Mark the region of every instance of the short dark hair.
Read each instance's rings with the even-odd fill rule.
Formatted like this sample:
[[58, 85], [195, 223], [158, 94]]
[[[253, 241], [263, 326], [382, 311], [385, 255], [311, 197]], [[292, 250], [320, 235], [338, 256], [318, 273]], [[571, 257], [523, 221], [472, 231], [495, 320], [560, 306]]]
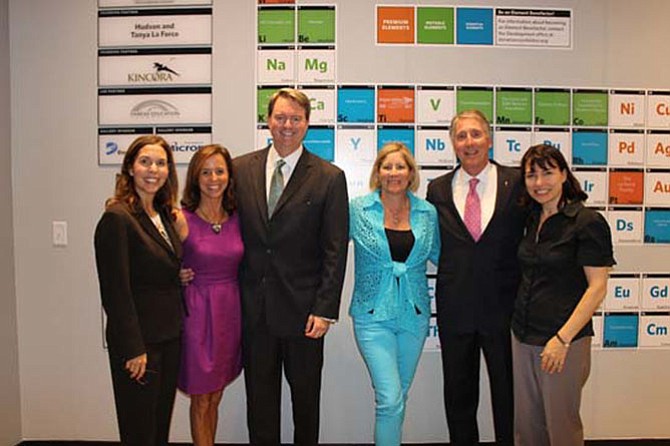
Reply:
[[202, 167], [206, 160], [215, 155], [222, 155], [228, 172], [228, 183], [222, 197], [222, 208], [229, 214], [233, 213], [236, 208], [235, 177], [233, 171], [233, 165], [231, 156], [228, 150], [224, 147], [218, 144], [205, 145], [193, 155], [189, 164], [181, 202], [182, 206], [191, 212], [195, 212], [201, 200], [201, 193], [199, 185], [199, 177], [202, 171]]
[[[530, 147], [523, 156], [520, 164], [522, 179], [525, 178], [526, 169], [536, 166], [542, 169], [546, 169], [550, 167], [558, 168], [562, 172], [566, 172], [566, 180], [563, 184], [561, 197], [558, 204], [559, 209], [568, 203], [576, 201], [586, 201], [588, 195], [583, 191], [579, 182], [570, 169], [565, 159], [560, 150], [553, 146], [545, 144], [539, 144]], [[524, 186], [520, 201], [521, 205], [528, 206], [535, 202], [527, 192], [527, 188]]]

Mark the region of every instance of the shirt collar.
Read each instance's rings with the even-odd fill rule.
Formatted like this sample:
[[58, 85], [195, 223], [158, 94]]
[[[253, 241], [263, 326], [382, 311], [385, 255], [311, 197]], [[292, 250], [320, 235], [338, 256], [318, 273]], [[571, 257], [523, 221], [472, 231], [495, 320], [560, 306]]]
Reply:
[[489, 177], [490, 170], [493, 168], [493, 164], [489, 161], [484, 168], [480, 173], [475, 176], [472, 176], [469, 174], [461, 167], [457, 170], [456, 177], [456, 181], [460, 184], [465, 186], [469, 186], [469, 180], [473, 178], [478, 178], [481, 184], [487, 183], [486, 182]]
[[268, 159], [267, 161], [268, 165], [274, 167], [276, 163], [280, 158], [284, 160], [288, 168], [292, 172], [297, 164], [299, 159], [302, 154], [304, 149], [302, 145], [296, 150], [287, 156], [282, 158], [278, 153], [273, 144], [268, 153]]

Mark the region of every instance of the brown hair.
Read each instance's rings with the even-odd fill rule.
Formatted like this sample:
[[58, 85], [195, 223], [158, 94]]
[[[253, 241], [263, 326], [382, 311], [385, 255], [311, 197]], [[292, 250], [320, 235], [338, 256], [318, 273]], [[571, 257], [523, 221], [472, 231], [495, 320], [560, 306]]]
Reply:
[[268, 118], [272, 115], [276, 101], [280, 98], [291, 100], [297, 103], [304, 111], [306, 120], [309, 121], [311, 109], [311, 104], [309, 98], [302, 92], [296, 89], [288, 88], [283, 88], [276, 91], [271, 97], [268, 104]]
[[153, 201], [154, 207], [158, 210], [166, 208], [171, 209], [175, 204], [177, 200], [178, 190], [178, 180], [172, 151], [166, 140], [160, 136], [156, 135], [144, 135], [136, 138], [130, 145], [127, 150], [122, 163], [121, 171], [117, 175], [114, 196], [106, 201], [106, 206], [116, 202], [123, 203], [131, 207], [135, 207], [140, 203], [140, 199], [135, 189], [134, 180], [130, 173], [141, 149], [148, 145], [157, 145], [163, 148], [166, 154], [168, 165], [168, 175], [165, 183], [158, 191], [155, 196]]
[[192, 212], [195, 212], [201, 200], [201, 193], [199, 185], [199, 178], [204, 164], [206, 160], [213, 156], [220, 155], [223, 157], [228, 173], [228, 183], [222, 197], [221, 207], [229, 214], [235, 211], [236, 207], [236, 203], [235, 184], [232, 159], [228, 150], [219, 144], [205, 145], [193, 155], [189, 164], [185, 184], [181, 201], [182, 206]]

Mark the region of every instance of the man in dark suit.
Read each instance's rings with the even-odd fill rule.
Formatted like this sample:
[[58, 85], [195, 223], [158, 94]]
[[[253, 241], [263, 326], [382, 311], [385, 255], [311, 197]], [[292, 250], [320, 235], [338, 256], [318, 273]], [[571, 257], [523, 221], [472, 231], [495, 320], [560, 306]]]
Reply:
[[517, 202], [521, 187], [518, 169], [501, 166], [489, 160], [488, 154], [492, 144], [489, 122], [481, 112], [473, 110], [460, 113], [451, 121], [450, 137], [460, 165], [457, 169], [432, 181], [428, 188], [427, 198], [438, 210], [442, 246], [436, 288], [437, 320], [442, 352], [445, 410], [452, 445], [479, 445], [477, 410], [479, 398], [480, 352], [483, 351], [489, 376], [496, 442], [502, 445], [513, 445], [513, 398], [510, 332], [510, 320], [519, 279], [516, 251], [523, 232], [524, 214]]
[[293, 407], [294, 443], [298, 445], [318, 445], [321, 372], [323, 361], [323, 337], [338, 316], [348, 247], [348, 201], [345, 175], [341, 170], [307, 151], [302, 144], [309, 124], [310, 102], [304, 93], [291, 89], [281, 89], [271, 97], [268, 109], [268, 122], [273, 141], [270, 147], [238, 157], [234, 163], [239, 199], [238, 205], [245, 251], [240, 273], [240, 282], [243, 307], [243, 352], [247, 400], [247, 412], [250, 443], [254, 445], [280, 445], [280, 416], [282, 367], [290, 387]]

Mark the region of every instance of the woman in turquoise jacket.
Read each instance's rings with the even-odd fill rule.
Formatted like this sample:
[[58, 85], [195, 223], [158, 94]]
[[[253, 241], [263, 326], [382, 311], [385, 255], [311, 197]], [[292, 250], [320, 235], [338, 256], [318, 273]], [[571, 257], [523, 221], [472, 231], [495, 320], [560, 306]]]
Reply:
[[370, 179], [371, 194], [353, 199], [350, 204], [350, 234], [355, 250], [355, 283], [349, 313], [352, 318], [357, 345], [369, 371], [375, 393], [376, 409], [375, 444], [386, 446], [400, 445], [406, 400], [427, 335], [431, 311], [426, 274], [427, 260], [437, 264], [440, 250], [437, 213], [431, 204], [413, 194], [418, 188], [419, 176], [416, 164], [410, 152], [404, 144], [394, 142], [384, 146], [379, 153], [373, 167]]

